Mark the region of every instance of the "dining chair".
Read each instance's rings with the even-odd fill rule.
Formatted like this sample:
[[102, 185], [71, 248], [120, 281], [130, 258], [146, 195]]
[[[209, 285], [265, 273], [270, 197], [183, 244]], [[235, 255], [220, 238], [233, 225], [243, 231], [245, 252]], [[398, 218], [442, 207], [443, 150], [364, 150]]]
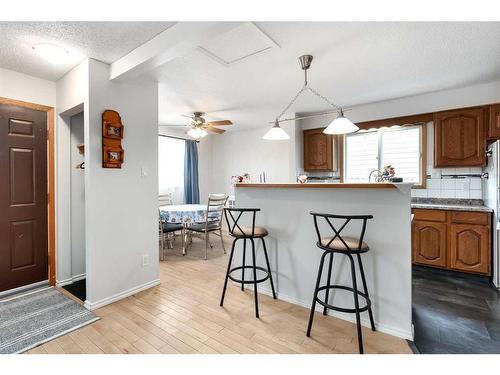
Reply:
[[170, 241], [168, 246], [170, 249], [173, 248], [173, 242], [175, 238], [175, 232], [181, 231], [182, 248], [184, 245], [184, 227], [182, 224], [165, 222], [162, 218], [161, 212], [159, 208], [158, 214], [159, 212], [159, 232], [161, 243], [161, 254], [160, 258], [163, 262], [164, 258], [164, 249], [165, 235], [167, 235], [167, 240]]
[[208, 247], [213, 247], [209, 239], [209, 234], [212, 232], [220, 237], [224, 254], [226, 254], [226, 250], [224, 244], [222, 232], [222, 226], [223, 210], [226, 204], [228, 197], [226, 194], [210, 194], [208, 200], [206, 218], [204, 222], [198, 223], [194, 223], [188, 227], [188, 231], [203, 233], [205, 236], [205, 261], [208, 257]]

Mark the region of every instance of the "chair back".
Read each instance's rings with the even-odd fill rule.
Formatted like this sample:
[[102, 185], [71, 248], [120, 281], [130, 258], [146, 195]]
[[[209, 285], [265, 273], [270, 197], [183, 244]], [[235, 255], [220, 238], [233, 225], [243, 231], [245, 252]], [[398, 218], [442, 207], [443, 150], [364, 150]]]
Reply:
[[238, 228], [238, 236], [242, 237], [239, 234], [244, 234], [245, 232], [240, 221], [244, 217], [251, 216], [252, 227], [251, 228], [251, 235], [245, 237], [254, 237], [255, 231], [255, 226], [256, 212], [261, 210], [258, 208], [224, 208], [224, 214], [228, 228], [230, 234], [234, 236], [234, 230]]
[[159, 206], [173, 205], [173, 202], [172, 193], [166, 193], [168, 194], [160, 195], [159, 196]]
[[220, 227], [222, 223], [222, 213], [228, 199], [228, 195], [224, 194], [210, 194], [208, 200], [207, 206], [207, 210], [206, 225], [211, 224], [216, 224]]
[[[314, 212], [310, 212], [314, 219], [315, 228], [318, 239], [318, 247], [327, 248], [332, 244], [334, 240], [339, 239], [346, 248], [346, 250], [353, 251], [359, 251], [361, 250], [366, 229], [366, 224], [369, 219], [373, 219], [373, 215], [338, 215]], [[357, 222], [362, 221], [360, 237], [359, 238], [358, 248], [351, 248], [341, 236], [341, 232], [353, 221]], [[322, 243], [322, 239], [330, 236], [323, 236], [319, 227], [318, 222], [323, 218], [333, 233], [332, 237], [326, 245]], [[335, 226], [336, 221], [341, 223]]]

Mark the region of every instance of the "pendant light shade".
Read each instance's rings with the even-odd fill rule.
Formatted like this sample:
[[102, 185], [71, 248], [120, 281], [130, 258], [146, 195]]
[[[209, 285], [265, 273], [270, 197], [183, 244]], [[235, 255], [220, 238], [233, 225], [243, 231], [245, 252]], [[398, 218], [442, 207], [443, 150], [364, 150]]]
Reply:
[[346, 134], [355, 132], [359, 130], [358, 126], [357, 126], [348, 119], [341, 114], [341, 115], [332, 121], [328, 126], [322, 133], [329, 134]]
[[290, 139], [289, 135], [281, 128], [277, 119], [274, 125], [263, 137], [263, 139], [268, 140], [286, 140]]

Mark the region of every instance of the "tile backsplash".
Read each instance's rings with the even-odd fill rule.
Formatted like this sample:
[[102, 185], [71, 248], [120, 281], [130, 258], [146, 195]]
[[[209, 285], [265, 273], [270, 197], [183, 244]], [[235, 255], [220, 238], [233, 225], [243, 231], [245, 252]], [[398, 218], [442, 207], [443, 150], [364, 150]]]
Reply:
[[451, 198], [474, 199], [482, 199], [482, 179], [478, 177], [454, 178], [445, 177], [442, 175], [468, 175], [472, 174], [477, 175], [482, 173], [482, 168], [429, 168], [428, 166], [427, 184], [425, 189], [412, 189], [412, 197], [427, 198]]

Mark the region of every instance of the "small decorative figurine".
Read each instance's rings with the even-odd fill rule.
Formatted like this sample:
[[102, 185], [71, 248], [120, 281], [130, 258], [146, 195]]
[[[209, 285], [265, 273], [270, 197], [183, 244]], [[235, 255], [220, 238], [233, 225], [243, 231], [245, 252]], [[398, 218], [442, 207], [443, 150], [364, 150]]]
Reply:
[[298, 182], [302, 184], [307, 183], [307, 181], [308, 177], [305, 175], [299, 175], [298, 178]]

